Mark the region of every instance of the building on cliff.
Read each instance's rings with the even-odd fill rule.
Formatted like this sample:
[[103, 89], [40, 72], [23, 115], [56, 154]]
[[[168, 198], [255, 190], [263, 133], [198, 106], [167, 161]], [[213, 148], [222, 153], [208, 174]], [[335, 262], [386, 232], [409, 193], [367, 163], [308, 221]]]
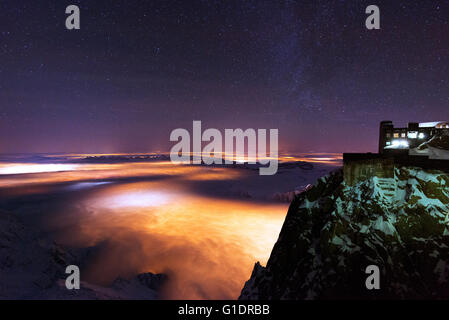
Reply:
[[409, 123], [406, 128], [395, 128], [392, 121], [382, 121], [380, 124], [379, 140], [378, 153], [381, 154], [392, 152], [400, 153], [402, 151], [407, 151], [412, 150], [430, 142], [437, 137], [445, 134], [449, 136], [449, 122], [445, 121], [421, 123]]
[[[449, 173], [449, 138], [447, 123], [442, 123], [419, 125], [413, 124], [406, 128], [394, 128], [391, 122], [383, 122], [381, 126], [379, 153], [344, 153], [344, 170], [336, 170], [319, 180], [311, 187], [295, 196], [290, 206], [278, 239], [265, 268], [257, 262], [250, 278], [245, 284], [239, 299], [261, 300], [296, 299], [449, 299], [449, 291]], [[366, 290], [366, 268], [370, 265], [376, 265], [381, 271], [381, 284], [379, 290]]]
[[376, 177], [384, 180], [386, 188], [391, 188], [390, 179], [394, 179], [395, 167], [404, 166], [418, 167], [426, 169], [431, 169], [449, 171], [449, 122], [445, 121], [421, 123], [409, 123], [406, 128], [395, 128], [392, 121], [382, 121], [380, 124], [378, 153], [345, 153], [343, 156], [345, 182], [350, 185], [363, 181], [372, 177]]

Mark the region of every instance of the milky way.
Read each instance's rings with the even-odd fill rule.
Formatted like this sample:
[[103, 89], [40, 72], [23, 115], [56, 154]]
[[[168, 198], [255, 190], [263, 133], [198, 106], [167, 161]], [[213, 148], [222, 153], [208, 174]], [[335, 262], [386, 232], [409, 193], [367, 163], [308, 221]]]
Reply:
[[[18, 0], [3, 0], [0, 4], [0, 137], [0, 152], [130, 152], [165, 151], [170, 148], [169, 131], [179, 127], [188, 128], [193, 120], [201, 120], [207, 128], [280, 128], [279, 145], [285, 151], [319, 152], [376, 151], [378, 122], [387, 119], [397, 122], [447, 120], [449, 101], [449, 4], [444, 1], [375, 1], [380, 8], [381, 30], [367, 30], [365, 9], [372, 1], [143, 1], [131, 0], [47, 1], [40, 3]], [[78, 5], [81, 12], [81, 30], [65, 29], [65, 8], [72, 3]]]

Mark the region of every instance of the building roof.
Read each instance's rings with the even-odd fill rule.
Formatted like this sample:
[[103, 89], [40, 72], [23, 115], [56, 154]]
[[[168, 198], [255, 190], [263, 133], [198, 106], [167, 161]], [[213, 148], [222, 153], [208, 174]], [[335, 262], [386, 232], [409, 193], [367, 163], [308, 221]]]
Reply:
[[419, 127], [435, 127], [439, 124], [441, 123], [445, 123], [448, 121], [437, 121], [435, 122], [429, 122], [419, 123]]

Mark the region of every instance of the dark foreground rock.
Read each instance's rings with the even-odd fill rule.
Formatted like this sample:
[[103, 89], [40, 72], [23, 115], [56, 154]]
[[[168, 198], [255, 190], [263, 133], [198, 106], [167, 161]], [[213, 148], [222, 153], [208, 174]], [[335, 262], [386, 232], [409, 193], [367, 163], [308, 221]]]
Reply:
[[[266, 267], [256, 263], [251, 278], [246, 282], [239, 299], [343, 299], [348, 298], [375, 299], [379, 298], [398, 299], [449, 299], [449, 176], [441, 171], [425, 171], [420, 169], [404, 167], [396, 170], [394, 179], [387, 181], [375, 177], [353, 186], [345, 185], [341, 170], [321, 179], [309, 190], [295, 197], [291, 204], [278, 240], [273, 249]], [[368, 265], [377, 265], [380, 270], [380, 290], [367, 290], [365, 283], [368, 276], [365, 271]]]

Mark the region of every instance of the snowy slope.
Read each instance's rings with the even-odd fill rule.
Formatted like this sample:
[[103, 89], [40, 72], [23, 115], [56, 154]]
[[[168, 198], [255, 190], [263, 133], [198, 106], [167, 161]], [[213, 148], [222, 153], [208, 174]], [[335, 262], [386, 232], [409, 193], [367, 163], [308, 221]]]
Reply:
[[449, 159], [449, 131], [444, 131], [439, 134], [431, 138], [429, 141], [425, 142], [417, 147], [409, 150], [409, 155], [424, 155], [429, 156], [430, 159]]
[[29, 228], [23, 225], [16, 217], [5, 211], [0, 211], [0, 299], [156, 299], [158, 295], [158, 290], [165, 279], [164, 275], [145, 273], [128, 280], [122, 279], [116, 279], [110, 287], [102, 287], [82, 282], [80, 290], [68, 290], [65, 286], [65, 280], [67, 276], [64, 269], [69, 265], [73, 264], [81, 266], [83, 262], [81, 257], [55, 243], [42, 240]]
[[[380, 179], [375, 177], [351, 187], [345, 184], [340, 170], [320, 179], [313, 188], [297, 196], [291, 204], [278, 240], [274, 247], [266, 267], [256, 264], [252, 275], [242, 290], [240, 299], [305, 299], [350, 298], [449, 298], [449, 175], [439, 171], [426, 171], [416, 168], [404, 167], [396, 170], [394, 179]], [[365, 286], [365, 268], [372, 264], [377, 265], [381, 272], [381, 290], [367, 290]]]

